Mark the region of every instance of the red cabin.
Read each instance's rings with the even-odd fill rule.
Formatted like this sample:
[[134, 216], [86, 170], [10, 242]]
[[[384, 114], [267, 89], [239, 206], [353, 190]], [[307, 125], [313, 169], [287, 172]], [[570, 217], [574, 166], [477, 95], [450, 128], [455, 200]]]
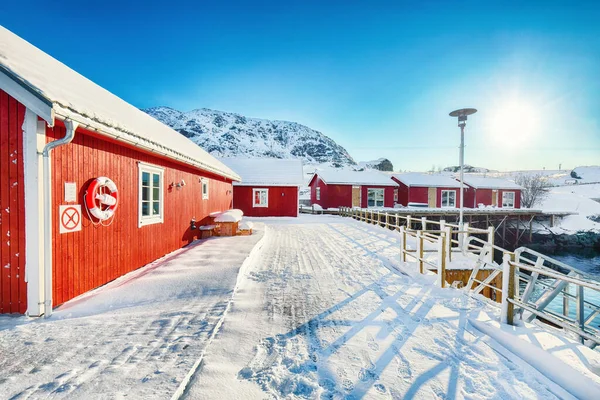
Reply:
[[381, 207], [393, 207], [398, 198], [398, 185], [386, 174], [376, 171], [325, 170], [327, 171], [316, 171], [309, 183], [311, 190], [311, 203], [319, 205], [323, 208], [352, 207], [368, 208]]
[[232, 201], [232, 182], [241, 179], [236, 173], [183, 136], [82, 76], [4, 28], [0, 28], [0, 169], [0, 313], [26, 313], [32, 316], [51, 313], [53, 307], [151, 262], [189, 243], [199, 236], [192, 219], [199, 225], [213, 212], [231, 208]]
[[393, 174], [392, 179], [399, 184], [399, 192], [398, 203], [404, 206], [411, 205], [433, 208], [458, 208], [460, 205], [460, 183], [447, 175], [437, 174], [411, 173], [403, 173], [399, 174]]
[[521, 208], [521, 195], [522, 187], [511, 181], [504, 179], [468, 174], [464, 176], [464, 182], [466, 186], [465, 195], [465, 207], [479, 208], [488, 206], [502, 208]]
[[245, 216], [264, 217], [297, 217], [299, 206], [299, 187], [303, 185], [303, 173], [301, 160], [293, 159], [270, 159], [226, 158], [221, 160], [235, 171], [239, 173], [242, 178], [241, 182], [235, 182], [233, 188], [233, 200], [234, 208], [242, 210]]

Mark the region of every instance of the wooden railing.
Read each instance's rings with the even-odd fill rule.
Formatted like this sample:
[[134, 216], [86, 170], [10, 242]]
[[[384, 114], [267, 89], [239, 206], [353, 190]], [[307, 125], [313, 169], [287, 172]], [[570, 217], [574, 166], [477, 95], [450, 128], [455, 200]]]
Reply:
[[[425, 264], [437, 272], [439, 285], [444, 288], [447, 284], [447, 265], [452, 259], [452, 253], [474, 254], [474, 264], [464, 291], [472, 295], [479, 295], [486, 287], [501, 297], [501, 318], [503, 323], [514, 324], [514, 317], [518, 316], [530, 322], [536, 319], [551, 323], [573, 333], [593, 347], [600, 343], [600, 327], [597, 322], [600, 317], [600, 282], [594, 277], [552, 258], [528, 248], [522, 247], [512, 252], [494, 244], [494, 228], [476, 229], [464, 224], [463, 231], [455, 224], [418, 218], [383, 211], [343, 207], [339, 209], [339, 215], [400, 232], [400, 257], [404, 263], [410, 258], [416, 261], [420, 273], [425, 273]], [[562, 297], [563, 313], [558, 313], [549, 309], [550, 302]], [[502, 264], [494, 262], [494, 251], [503, 254]], [[412, 249], [407, 246], [408, 239], [416, 240], [416, 248]], [[433, 261], [425, 255], [436, 252], [437, 257]], [[485, 278], [477, 278], [482, 271], [486, 271]], [[574, 317], [570, 307], [573, 301], [575, 305]], [[569, 291], [570, 287], [574, 288], [574, 294]], [[596, 294], [585, 293], [585, 289]], [[501, 278], [501, 284], [494, 283]], [[489, 301], [495, 305], [499, 303]]]

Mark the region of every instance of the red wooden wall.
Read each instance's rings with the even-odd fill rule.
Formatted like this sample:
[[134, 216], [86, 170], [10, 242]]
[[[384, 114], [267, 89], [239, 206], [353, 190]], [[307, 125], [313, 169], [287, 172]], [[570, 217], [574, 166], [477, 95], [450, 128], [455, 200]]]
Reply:
[[[483, 188], [479, 189], [469, 188], [465, 193], [465, 202], [469, 202], [464, 204], [466, 206], [476, 208], [478, 207], [478, 204], [483, 204], [487, 206], [492, 204], [492, 198], [494, 194], [493, 189], [487, 189]], [[515, 192], [515, 204], [514, 208], [521, 208], [521, 191], [516, 189], [497, 189], [497, 206], [502, 209], [502, 197], [504, 192]]]
[[[296, 217], [298, 214], [298, 187], [264, 186], [250, 187], [252, 186], [234, 186], [233, 193], [233, 207], [242, 210], [245, 216], [264, 217], [278, 217], [287, 216]], [[268, 188], [268, 207], [253, 207], [253, 188]]]
[[[91, 132], [78, 129], [75, 138], [71, 144], [57, 148], [53, 153], [53, 294], [54, 304], [58, 305], [76, 296], [147, 264], [189, 243], [197, 237], [199, 232], [190, 230], [190, 219], [195, 218], [199, 225], [207, 222], [209, 213], [229, 209], [232, 202], [232, 186], [230, 181], [175, 162], [142, 152], [119, 143], [94, 136]], [[115, 182], [119, 190], [119, 205], [111, 226], [93, 226], [82, 205], [83, 220], [81, 232], [59, 234], [58, 206], [64, 203], [64, 182], [76, 182], [78, 190], [78, 204], [83, 204], [83, 197], [90, 181], [99, 176], [107, 176]], [[164, 167], [163, 197], [164, 201], [164, 222], [138, 227], [138, 161]], [[48, 140], [65, 136], [64, 125], [57, 122], [57, 127], [47, 129]], [[209, 199], [202, 200], [200, 177], [209, 178]], [[180, 182], [183, 178], [187, 184], [180, 189], [168, 187], [171, 182]]]
[[25, 313], [27, 309], [27, 285], [25, 281], [25, 215], [23, 149], [23, 136], [22, 129], [25, 113], [25, 107], [5, 92], [0, 90], [0, 313]]
[[394, 207], [394, 190], [397, 188], [393, 186], [364, 185], [366, 186], [361, 186], [361, 208], [368, 208], [368, 189], [384, 189], [384, 207]]
[[426, 187], [409, 187], [408, 189], [409, 193], [408, 198], [408, 202], [419, 203], [423, 203], [427, 204], [428, 202], [428, 188]]

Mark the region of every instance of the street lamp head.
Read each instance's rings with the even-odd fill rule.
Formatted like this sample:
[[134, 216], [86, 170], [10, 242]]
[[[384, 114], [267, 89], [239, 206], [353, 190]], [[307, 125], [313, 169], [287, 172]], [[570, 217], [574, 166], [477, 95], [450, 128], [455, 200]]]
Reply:
[[466, 108], [462, 109], [459, 109], [454, 111], [449, 114], [452, 117], [458, 117], [459, 126], [463, 126], [466, 124], [467, 116], [473, 114], [477, 112], [477, 110], [473, 108]]

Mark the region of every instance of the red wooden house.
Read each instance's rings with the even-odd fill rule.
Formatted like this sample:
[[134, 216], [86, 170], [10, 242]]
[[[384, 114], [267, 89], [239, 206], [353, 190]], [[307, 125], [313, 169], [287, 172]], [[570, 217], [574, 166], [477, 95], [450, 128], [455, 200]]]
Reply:
[[464, 178], [464, 182], [466, 186], [465, 194], [465, 207], [469, 207], [476, 208], [484, 206], [489, 206], [501, 208], [521, 208], [521, 195], [522, 187], [511, 181], [505, 179], [490, 177], [486, 177], [479, 175], [466, 174]]
[[411, 204], [433, 208], [457, 208], [460, 204], [460, 183], [450, 176], [439, 174], [411, 173], [403, 173], [399, 174], [393, 174], [392, 179], [399, 184], [399, 192], [398, 203], [404, 206]]
[[52, 307], [117, 278], [189, 243], [198, 236], [198, 231], [190, 229], [192, 218], [200, 223], [212, 212], [230, 208], [232, 201], [232, 182], [240, 179], [236, 173], [183, 136], [82, 76], [4, 28], [0, 27], [0, 185], [0, 313], [26, 313], [32, 316], [51, 313]]
[[351, 207], [371, 208], [378, 207], [393, 207], [397, 201], [398, 191], [398, 185], [387, 174], [376, 171], [359, 171], [331, 170], [316, 171], [309, 183], [311, 190], [311, 203], [319, 205], [324, 208]]
[[241, 176], [241, 182], [235, 182], [233, 188], [233, 207], [242, 210], [245, 216], [266, 217], [297, 217], [299, 205], [299, 187], [303, 185], [303, 173], [301, 160], [289, 159], [229, 158], [225, 158], [221, 160]]

